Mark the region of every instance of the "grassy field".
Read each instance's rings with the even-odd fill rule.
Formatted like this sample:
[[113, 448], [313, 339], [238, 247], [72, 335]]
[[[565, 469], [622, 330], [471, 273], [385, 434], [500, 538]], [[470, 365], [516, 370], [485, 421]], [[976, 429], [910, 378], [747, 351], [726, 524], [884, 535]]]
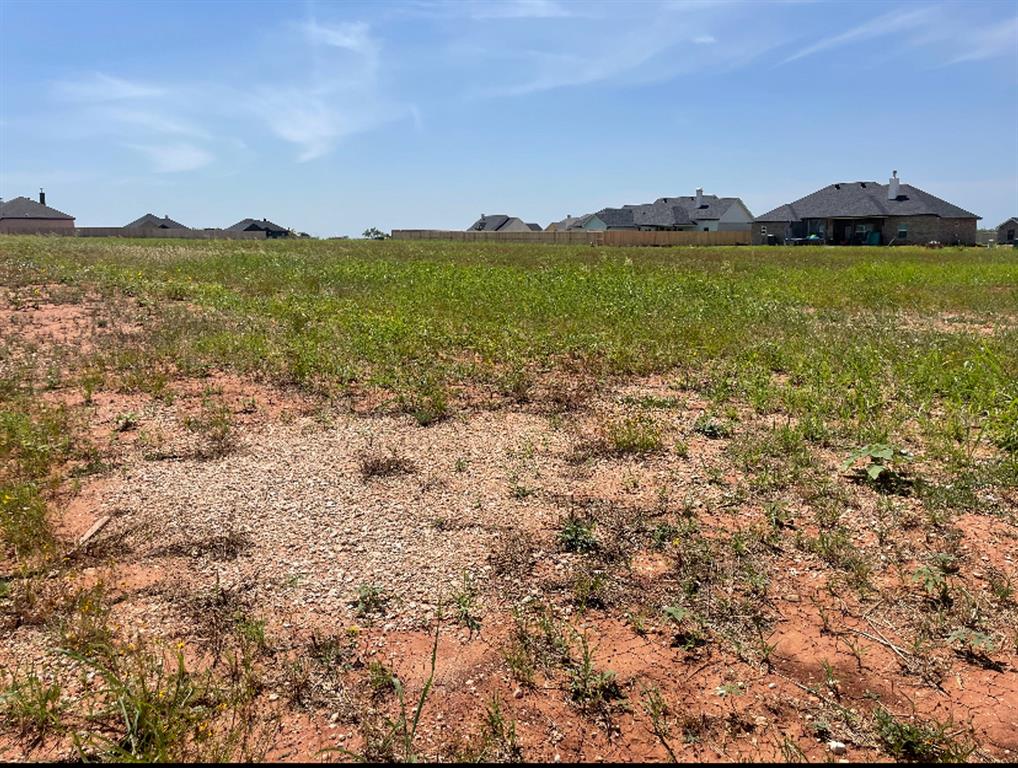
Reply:
[[[824, 584], [799, 628], [820, 643], [833, 634], [843, 645], [824, 652], [863, 664], [862, 636], [915, 694], [973, 668], [1001, 676], [999, 697], [1018, 714], [1016, 611], [1013, 592], [1018, 474], [1018, 259], [1008, 249], [622, 248], [402, 242], [191, 242], [7, 237], [0, 239], [0, 285], [4, 290], [0, 391], [0, 526], [7, 565], [0, 598], [13, 626], [52, 628], [81, 620], [80, 603], [49, 608], [54, 618], [27, 619], [62, 551], [60, 516], [81, 487], [165, 449], [127, 459], [110, 447], [118, 435], [149, 432], [141, 408], [164, 408], [190, 384], [223, 376], [307, 399], [318, 421], [384, 419], [401, 433], [388, 454], [373, 445], [358, 455], [363, 482], [407, 483], [437, 451], [408, 458], [411, 444], [445, 440], [448, 425], [533, 416], [548, 437], [512, 451], [505, 501], [534, 516], [535, 537], [567, 559], [568, 587], [537, 586], [548, 612], [530, 617], [481, 582], [458, 593], [458, 621], [475, 641], [474, 591], [486, 604], [486, 626], [516, 628], [508, 639], [493, 628], [508, 680], [568, 675], [561, 730], [587, 720], [627, 745], [619, 757], [704, 756], [691, 745], [740, 743], [722, 710], [695, 740], [667, 704], [669, 679], [646, 686], [638, 669], [621, 688], [595, 664], [586, 642], [559, 638], [567, 662], [555, 661], [552, 621], [621, 623], [642, 638], [656, 624], [685, 655], [664, 664], [738, 663], [812, 698], [812, 723], [798, 742], [777, 739], [762, 753], [727, 747], [706, 757], [823, 757], [828, 740], [847, 741], [866, 755], [924, 759], [964, 756], [1003, 758], [1017, 747], [975, 717], [991, 706], [952, 691], [947, 710], [877, 706], [810, 653], [818, 678], [775, 669], [771, 656], [784, 631], [773, 606], [806, 587], [777, 581], [811, 563]], [[235, 723], [264, 702], [236, 676], [188, 682], [235, 716], [205, 752], [189, 693], [181, 711], [145, 710], [167, 724], [150, 742], [92, 743], [79, 755], [177, 757], [241, 754]], [[203, 442], [194, 460], [228, 462], [270, 417], [253, 407], [230, 407], [216, 388], [205, 385], [177, 426]], [[24, 724], [16, 743], [58, 743], [73, 730], [55, 710], [71, 706], [8, 658], [7, 707]], [[521, 750], [493, 691], [482, 730], [466, 753], [432, 744], [426, 756], [507, 758]], [[231, 633], [251, 671], [266, 666], [263, 617], [254, 609]], [[110, 635], [89, 658], [114, 691], [131, 686], [119, 640]], [[416, 754], [402, 699], [391, 698], [389, 749], [372, 756], [407, 758]], [[633, 563], [649, 557], [667, 560], [667, 576], [635, 589]], [[574, 473], [589, 472], [591, 505], [578, 512], [556, 490], [583, 486]], [[100, 438], [92, 426], [104, 397], [125, 399]], [[59, 577], [81, 587], [81, 564], [64, 560]], [[202, 669], [207, 648], [188, 637], [189, 663]], [[172, 658], [144, 662], [180, 683]], [[721, 609], [704, 583], [740, 599]], [[894, 603], [882, 631], [865, 623]], [[627, 725], [653, 734], [647, 743], [630, 740]], [[601, 471], [626, 481], [607, 490]], [[122, 739], [114, 718], [99, 728]], [[471, 473], [464, 458], [451, 473]]]

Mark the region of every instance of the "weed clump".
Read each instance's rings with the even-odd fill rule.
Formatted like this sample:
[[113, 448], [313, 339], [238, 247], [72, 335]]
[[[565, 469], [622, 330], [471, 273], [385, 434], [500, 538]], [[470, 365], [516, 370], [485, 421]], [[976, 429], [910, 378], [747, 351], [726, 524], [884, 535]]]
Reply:
[[912, 722], [902, 721], [881, 706], [874, 711], [874, 724], [879, 740], [888, 754], [896, 760], [915, 762], [957, 763], [966, 761], [974, 750], [974, 745], [966, 741], [961, 741], [952, 732], [950, 723], [942, 723], [934, 720], [928, 721], [916, 720]]
[[599, 543], [593, 532], [595, 525], [594, 521], [583, 518], [570, 511], [558, 533], [558, 541], [565, 551], [584, 554], [598, 551]]
[[642, 456], [660, 452], [663, 447], [662, 430], [659, 424], [650, 416], [644, 414], [625, 417], [608, 425], [605, 436], [606, 443], [611, 453], [619, 456], [632, 455]]

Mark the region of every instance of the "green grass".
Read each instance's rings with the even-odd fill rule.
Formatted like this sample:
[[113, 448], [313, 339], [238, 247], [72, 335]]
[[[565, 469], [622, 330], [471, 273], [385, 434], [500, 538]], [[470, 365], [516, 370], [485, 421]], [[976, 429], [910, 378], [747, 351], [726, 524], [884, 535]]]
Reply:
[[[91, 285], [137, 297], [163, 320], [154, 324], [143, 356], [195, 371], [225, 365], [333, 391], [354, 382], [391, 389], [424, 424], [441, 417], [446, 411], [446, 386], [469, 382], [496, 382], [523, 367], [579, 366], [596, 375], [686, 369], [689, 383], [719, 402], [738, 397], [801, 416], [845, 421], [862, 437], [878, 437], [907, 414], [938, 407], [986, 414], [990, 432], [1006, 445], [1012, 442], [1018, 370], [1018, 265], [1012, 256], [981, 250], [717, 248], [638, 249], [408, 242], [288, 243], [119, 241], [8, 237], [0, 241], [0, 280], [10, 286], [40, 282]], [[922, 320], [947, 312], [1010, 318], [1011, 326], [991, 336], [945, 332]], [[133, 365], [139, 352], [129, 346], [106, 351], [109, 367]]]

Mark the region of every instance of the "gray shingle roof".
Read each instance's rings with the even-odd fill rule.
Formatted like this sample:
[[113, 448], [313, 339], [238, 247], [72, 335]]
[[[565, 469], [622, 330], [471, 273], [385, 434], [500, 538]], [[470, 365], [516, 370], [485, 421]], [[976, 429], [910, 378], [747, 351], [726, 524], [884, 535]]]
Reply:
[[74, 220], [74, 217], [26, 197], [17, 197], [0, 204], [0, 219], [38, 219], [61, 220]]
[[587, 216], [569, 216], [561, 220], [550, 225], [548, 227], [554, 226], [557, 231], [564, 231], [570, 229], [577, 228], [580, 224]]
[[595, 216], [603, 222], [608, 228], [619, 228], [632, 227], [636, 226], [632, 209], [624, 208], [605, 208], [583, 218], [583, 225], [591, 218]]
[[943, 218], [982, 218], [972, 213], [908, 184], [900, 184], [897, 199], [887, 200], [888, 185], [875, 182], [850, 182], [830, 185], [791, 203], [783, 205], [756, 218], [757, 222], [791, 222], [814, 218], [833, 218], [844, 217], [855, 218], [899, 216], [934, 215]]
[[148, 213], [128, 224], [124, 228], [140, 228], [144, 227], [171, 228], [188, 229], [185, 225], [171, 219], [167, 215], [161, 218], [150, 213]]
[[227, 228], [230, 231], [247, 231], [253, 224], [255, 228], [259, 230], [288, 231], [287, 228], [278, 225], [266, 219], [259, 220], [251, 218], [246, 218]]
[[542, 231], [542, 227], [536, 223], [526, 223], [527, 227], [532, 231], [536, 231], [538, 232]]
[[595, 214], [610, 227], [657, 227], [666, 229], [685, 226], [694, 226], [698, 221], [718, 220], [735, 204], [742, 201], [735, 197], [719, 197], [715, 195], [703, 195], [699, 206], [694, 196], [661, 197], [652, 203], [640, 204], [628, 204], [618, 208], [605, 208]]
[[468, 231], [497, 231], [509, 221], [511, 217], [503, 214], [489, 215], [482, 216], [468, 228]]
[[693, 223], [688, 212], [684, 207], [666, 202], [667, 199], [662, 199], [652, 204], [631, 207], [634, 223], [638, 226], [649, 226], [667, 228], [678, 226], [688, 226]]
[[720, 219], [739, 198], [733, 197], [719, 197], [715, 195], [703, 195], [701, 199], [701, 205], [697, 206], [695, 197], [691, 196], [665, 197], [655, 201], [654, 205], [663, 204], [682, 207], [687, 214], [691, 222]]
[[995, 229], [999, 229], [1006, 226], [1010, 224], [1014, 224], [1018, 225], [1018, 217], [1011, 217], [998, 225]]

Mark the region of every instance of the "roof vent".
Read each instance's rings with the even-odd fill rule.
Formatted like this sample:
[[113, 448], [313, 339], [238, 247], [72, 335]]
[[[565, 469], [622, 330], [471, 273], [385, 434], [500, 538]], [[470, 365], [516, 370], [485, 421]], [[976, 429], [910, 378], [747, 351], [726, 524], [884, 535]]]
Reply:
[[697, 188], [696, 191], [695, 202], [697, 207], [702, 209], [703, 205], [703, 188]]
[[39, 196], [39, 203], [42, 205], [46, 205], [46, 199], [44, 190], [40, 187]]
[[836, 184], [834, 185], [835, 189], [839, 190], [841, 189], [841, 185], [840, 184]]
[[888, 200], [895, 200], [899, 197], [900, 191], [900, 183], [895, 169], [889, 181], [887, 194]]
[[861, 188], [865, 189], [866, 187], [866, 183], [864, 182], [860, 182], [860, 184]]

